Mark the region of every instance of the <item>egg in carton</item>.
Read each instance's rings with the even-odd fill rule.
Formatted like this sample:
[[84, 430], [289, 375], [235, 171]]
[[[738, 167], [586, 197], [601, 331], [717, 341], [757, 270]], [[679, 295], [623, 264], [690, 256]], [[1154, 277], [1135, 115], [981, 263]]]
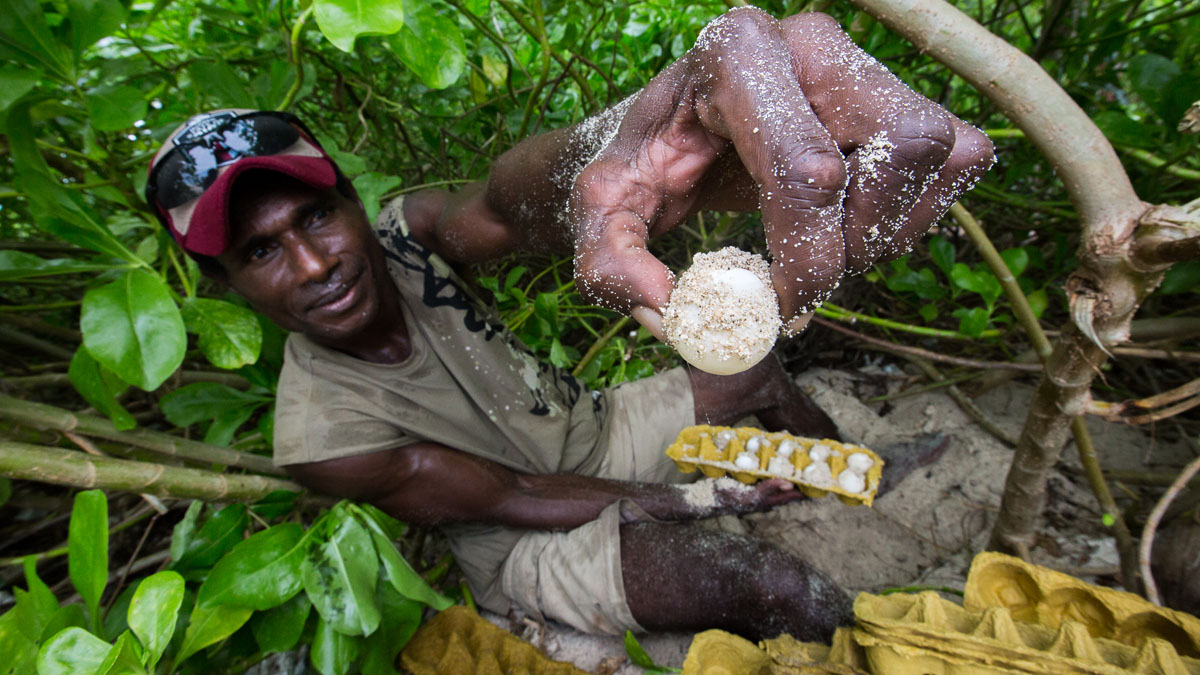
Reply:
[[1139, 648], [1149, 637], [1165, 640], [1181, 655], [1200, 660], [1200, 619], [1189, 614], [1159, 607], [1134, 594], [1089, 584], [1066, 574], [1026, 562], [1016, 557], [991, 552], [978, 554], [972, 563], [964, 593], [964, 606], [975, 611], [995, 606], [1007, 608], [1017, 620], [1033, 622], [1053, 628], [1068, 620], [1082, 624], [1092, 636], [1110, 639]]
[[1200, 675], [1200, 661], [1180, 656], [1167, 641], [1150, 637], [1138, 648], [1104, 638], [1093, 637], [1082, 623], [1065, 619], [1056, 628], [1014, 620], [1013, 614], [1005, 607], [990, 607], [983, 611], [970, 611], [929, 591], [918, 594], [895, 594], [881, 597], [861, 592], [854, 604], [857, 626], [853, 632], [855, 641], [864, 650], [871, 672], [892, 675], [920, 675], [928, 673], [947, 675], [990, 675], [996, 673], [1073, 673], [1095, 675], [1138, 673], [1166, 675]]
[[878, 487], [884, 462], [876, 453], [860, 446], [827, 439], [815, 439], [796, 436], [783, 432], [768, 432], [752, 427], [733, 427], [698, 425], [683, 429], [665, 452], [682, 472], [689, 473], [699, 470], [707, 477], [716, 478], [729, 475], [744, 483], [751, 484], [766, 478], [783, 478], [795, 483], [808, 497], [818, 498], [833, 493], [843, 502], [850, 505], [871, 505]]

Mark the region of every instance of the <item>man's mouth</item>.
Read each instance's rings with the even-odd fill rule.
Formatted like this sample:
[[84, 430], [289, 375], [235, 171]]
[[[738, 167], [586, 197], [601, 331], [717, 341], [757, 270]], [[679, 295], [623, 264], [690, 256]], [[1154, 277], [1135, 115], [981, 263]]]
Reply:
[[336, 284], [318, 298], [312, 305], [309, 311], [341, 312], [354, 304], [358, 297], [359, 283], [363, 276], [361, 272]]

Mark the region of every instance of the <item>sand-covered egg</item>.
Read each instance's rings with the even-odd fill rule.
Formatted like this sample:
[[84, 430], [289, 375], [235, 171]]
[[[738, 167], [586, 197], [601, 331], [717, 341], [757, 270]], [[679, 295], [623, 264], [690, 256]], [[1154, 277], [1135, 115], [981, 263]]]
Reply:
[[668, 342], [693, 366], [714, 374], [727, 375], [747, 370], [761, 360], [772, 349], [781, 327], [777, 298], [770, 281], [769, 265], [762, 257], [729, 246], [716, 252], [695, 254], [692, 266], [680, 275], [663, 316], [663, 329]]

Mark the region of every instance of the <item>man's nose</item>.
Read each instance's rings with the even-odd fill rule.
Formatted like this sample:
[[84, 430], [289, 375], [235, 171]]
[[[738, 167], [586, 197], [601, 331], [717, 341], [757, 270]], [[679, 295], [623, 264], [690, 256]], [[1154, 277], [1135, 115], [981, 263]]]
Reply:
[[331, 273], [338, 263], [338, 258], [324, 247], [306, 237], [298, 237], [293, 248], [293, 265], [302, 283], [313, 282], [319, 283], [327, 280]]

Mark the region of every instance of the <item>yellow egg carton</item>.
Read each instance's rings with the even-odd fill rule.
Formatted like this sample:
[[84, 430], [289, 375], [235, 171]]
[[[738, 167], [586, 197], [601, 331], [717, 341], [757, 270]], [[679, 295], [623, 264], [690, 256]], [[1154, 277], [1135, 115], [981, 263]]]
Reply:
[[[860, 446], [827, 439], [821, 440], [796, 436], [783, 432], [765, 432], [757, 428], [698, 425], [683, 429], [665, 452], [682, 472], [689, 473], [699, 470], [706, 476], [714, 478], [730, 475], [744, 483], [751, 484], [766, 478], [784, 478], [794, 483], [809, 497], [818, 498], [831, 493], [848, 505], [872, 504], [878, 487], [884, 462], [876, 453]], [[860, 453], [870, 459], [870, 467], [860, 471], [851, 471], [847, 460], [861, 468], [864, 459], [858, 458], [851, 460], [851, 456]], [[829, 470], [813, 465], [823, 461]], [[843, 479], [843, 474], [856, 473]]]
[[918, 594], [859, 595], [854, 606], [858, 626], [854, 631], [854, 641], [863, 648], [870, 672], [891, 675], [990, 675], [994, 673], [1074, 673], [1092, 675], [1135, 673], [1167, 675], [1200, 675], [1200, 661], [1180, 656], [1168, 641], [1148, 637], [1139, 649], [1105, 638], [1093, 637], [1084, 625], [1066, 618], [1055, 628], [1015, 620], [1011, 612], [1005, 607], [990, 607], [981, 612], [968, 610], [929, 591]]
[[489, 622], [467, 607], [455, 606], [440, 612], [422, 625], [405, 647], [400, 660], [405, 671], [417, 675], [439, 675], [450, 672], [456, 675], [491, 675], [501, 673], [522, 673], [530, 675], [589, 675], [570, 663], [553, 661], [531, 644]]
[[866, 663], [861, 651], [854, 642], [849, 628], [838, 628], [833, 637], [832, 646], [819, 643], [802, 642], [787, 634], [761, 642], [756, 646], [744, 638], [716, 629], [705, 631], [694, 636], [682, 667], [682, 675], [867, 675]]
[[1137, 648], [1151, 638], [1167, 641], [1181, 656], [1200, 659], [1200, 619], [1189, 614], [1159, 607], [1134, 594], [1088, 584], [1066, 574], [1028, 563], [1018, 558], [996, 553], [981, 553], [975, 557], [969, 573], [964, 595], [964, 605], [967, 609], [979, 611], [992, 607], [1005, 607], [1016, 620], [1037, 623], [1052, 629], [1069, 620], [1083, 625], [1091, 636], [1110, 639]]

